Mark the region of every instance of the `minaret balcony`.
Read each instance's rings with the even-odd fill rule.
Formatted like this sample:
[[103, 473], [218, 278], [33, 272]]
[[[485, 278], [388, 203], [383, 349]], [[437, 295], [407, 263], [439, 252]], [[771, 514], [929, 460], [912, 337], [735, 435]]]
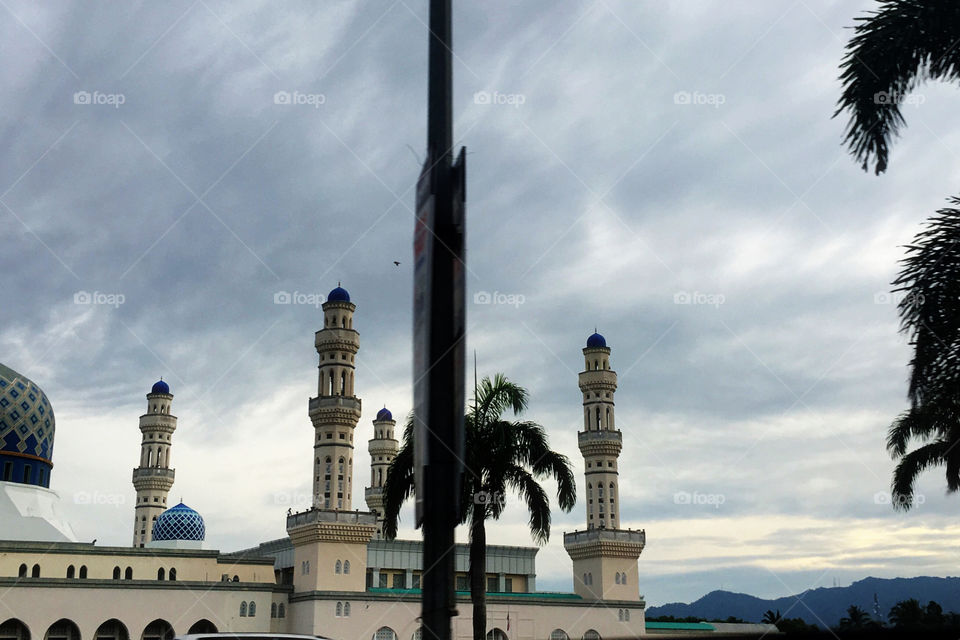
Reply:
[[365, 487], [365, 499], [368, 503], [370, 501], [371, 497], [376, 498], [380, 498], [383, 494], [383, 487]]
[[622, 448], [622, 434], [620, 430], [591, 430], [578, 432], [578, 446], [581, 452], [584, 456], [595, 455], [619, 455]]
[[311, 413], [317, 410], [326, 409], [340, 409], [359, 412], [361, 409], [361, 402], [359, 398], [352, 396], [332, 395], [334, 396], [322, 396], [310, 398], [309, 403], [309, 412]]
[[141, 467], [133, 469], [133, 479], [135, 480], [139, 478], [166, 478], [173, 480], [175, 476], [175, 470], [170, 468], [150, 467]]
[[[394, 439], [384, 439], [373, 439], [368, 442], [368, 450], [371, 455], [396, 455], [398, 451], [398, 441]], [[377, 460], [371, 460], [371, 464], [378, 464]]]
[[637, 545], [641, 548], [645, 546], [645, 530], [629, 530], [598, 528], [564, 533], [564, 546], [569, 547], [577, 545], [600, 542], [619, 543], [625, 545]]

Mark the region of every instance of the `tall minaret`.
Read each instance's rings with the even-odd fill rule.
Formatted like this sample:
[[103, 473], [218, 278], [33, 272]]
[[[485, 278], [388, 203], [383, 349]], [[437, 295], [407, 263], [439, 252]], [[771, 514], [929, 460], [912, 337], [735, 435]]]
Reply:
[[621, 433], [615, 428], [614, 407], [614, 397], [617, 387], [617, 375], [610, 367], [610, 351], [602, 335], [595, 333], [587, 339], [587, 345], [583, 350], [586, 369], [579, 374], [579, 387], [583, 395], [584, 428], [578, 437], [578, 444], [585, 461], [585, 485], [587, 489], [586, 514], [586, 528], [617, 528], [619, 523], [618, 458], [622, 448]]
[[639, 601], [637, 560], [645, 545], [645, 531], [621, 528], [619, 513], [620, 500], [618, 474], [618, 458], [622, 448], [622, 432], [617, 429], [614, 414], [614, 397], [617, 387], [617, 375], [610, 367], [610, 349], [602, 335], [595, 333], [588, 338], [584, 350], [585, 368], [579, 375], [579, 387], [582, 393], [584, 428], [578, 435], [578, 446], [584, 458], [586, 495], [586, 526], [584, 530], [564, 534], [564, 546], [573, 561], [575, 592], [585, 598], [605, 600]]
[[304, 511], [287, 513], [286, 527], [294, 552], [294, 590], [298, 592], [332, 591], [341, 592], [364, 592], [366, 588], [367, 564], [367, 544], [377, 531], [377, 517], [372, 513], [352, 510], [352, 466], [354, 431], [361, 415], [361, 402], [354, 392], [355, 359], [359, 348], [359, 336], [352, 326], [355, 305], [351, 303], [349, 293], [338, 285], [329, 294], [323, 306], [324, 327], [315, 333], [315, 347], [319, 355], [318, 396], [309, 399], [309, 413], [314, 429], [313, 507]]
[[399, 450], [399, 445], [394, 436], [394, 430], [396, 423], [390, 411], [384, 407], [378, 413], [373, 423], [374, 427], [374, 437], [368, 441], [368, 447], [371, 463], [371, 484], [365, 491], [366, 506], [377, 516], [377, 523], [376, 538], [382, 537], [382, 528], [384, 513], [384, 503], [383, 488], [389, 467]]
[[154, 384], [147, 398], [147, 412], [139, 418], [139, 426], [142, 436], [140, 463], [133, 471], [133, 483], [136, 490], [135, 519], [133, 535], [133, 547], [143, 547], [152, 540], [153, 523], [161, 513], [167, 509], [167, 495], [174, 482], [175, 472], [170, 466], [172, 437], [177, 425], [177, 417], [171, 414], [172, 396], [168, 384], [161, 380]]
[[313, 491], [313, 503], [316, 508], [352, 510], [352, 464], [354, 432], [361, 414], [361, 403], [354, 390], [355, 358], [359, 348], [359, 333], [352, 328], [353, 313], [356, 308], [346, 290], [339, 286], [331, 291], [323, 305], [324, 328], [315, 333], [315, 346], [319, 356], [318, 397], [309, 399], [309, 414], [315, 430], [314, 448], [315, 456]]

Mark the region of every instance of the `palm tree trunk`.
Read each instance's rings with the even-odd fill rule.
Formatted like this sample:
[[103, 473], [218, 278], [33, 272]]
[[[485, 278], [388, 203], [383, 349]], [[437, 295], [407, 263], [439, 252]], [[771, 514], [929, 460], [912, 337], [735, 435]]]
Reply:
[[486, 546], [485, 529], [486, 504], [474, 504], [471, 523], [470, 560], [469, 574], [473, 617], [473, 634], [474, 640], [485, 640], [486, 636], [485, 569]]

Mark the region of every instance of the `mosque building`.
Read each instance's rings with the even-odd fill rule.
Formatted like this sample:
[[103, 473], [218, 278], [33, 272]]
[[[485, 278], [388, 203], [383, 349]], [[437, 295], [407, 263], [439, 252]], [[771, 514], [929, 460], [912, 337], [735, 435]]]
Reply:
[[[172, 463], [173, 435], [178, 427], [170, 384], [159, 380], [146, 395], [146, 411], [139, 419], [142, 446], [131, 478], [136, 495], [130, 547], [107, 547], [79, 541], [62, 515], [57, 494], [50, 489], [55, 426], [52, 403], [36, 383], [0, 363], [0, 594], [0, 640], [169, 640], [184, 633], [241, 632], [302, 633], [340, 640], [420, 640], [420, 587], [423, 552], [421, 540], [385, 540], [382, 535], [385, 477], [399, 448], [393, 415], [385, 406], [377, 412], [369, 432], [370, 480], [362, 493], [368, 512], [355, 509], [353, 456], [362, 407], [354, 385], [360, 333], [353, 326], [355, 306], [346, 290], [337, 286], [323, 305], [323, 325], [313, 340], [319, 358], [317, 395], [309, 399], [308, 414], [313, 427], [313, 504], [303, 512], [287, 512], [285, 537], [231, 553], [205, 548], [206, 526], [201, 514], [184, 504], [169, 505], [169, 493], [176, 479]], [[584, 529], [564, 534], [564, 546], [572, 561], [574, 593], [545, 592], [536, 590], [536, 547], [487, 546], [488, 640], [595, 640], [663, 633], [732, 631], [721, 624], [646, 623], [637, 561], [645, 545], [645, 531], [622, 527], [617, 461], [623, 445], [614, 415], [617, 380], [604, 337], [594, 332], [583, 350], [585, 368], [579, 375], [584, 421], [577, 440], [584, 460]], [[458, 617], [453, 620], [455, 638], [472, 638], [468, 545], [456, 545]], [[745, 625], [735, 631], [769, 633], [767, 625]]]

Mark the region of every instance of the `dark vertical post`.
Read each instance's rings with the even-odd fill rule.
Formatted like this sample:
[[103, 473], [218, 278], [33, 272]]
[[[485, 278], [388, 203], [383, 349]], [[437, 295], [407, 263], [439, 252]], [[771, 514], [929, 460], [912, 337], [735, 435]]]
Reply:
[[462, 319], [463, 301], [458, 299], [457, 275], [463, 256], [463, 223], [455, 219], [452, 156], [452, 65], [451, 0], [430, 0], [429, 30], [428, 154], [427, 160], [434, 199], [433, 250], [430, 279], [428, 406], [425, 447], [427, 462], [422, 471], [424, 500], [422, 521], [424, 545], [422, 585], [422, 618], [426, 640], [451, 640], [451, 619], [455, 614], [455, 545], [454, 530], [458, 520], [463, 418], [463, 325], [457, 321], [458, 307]]

